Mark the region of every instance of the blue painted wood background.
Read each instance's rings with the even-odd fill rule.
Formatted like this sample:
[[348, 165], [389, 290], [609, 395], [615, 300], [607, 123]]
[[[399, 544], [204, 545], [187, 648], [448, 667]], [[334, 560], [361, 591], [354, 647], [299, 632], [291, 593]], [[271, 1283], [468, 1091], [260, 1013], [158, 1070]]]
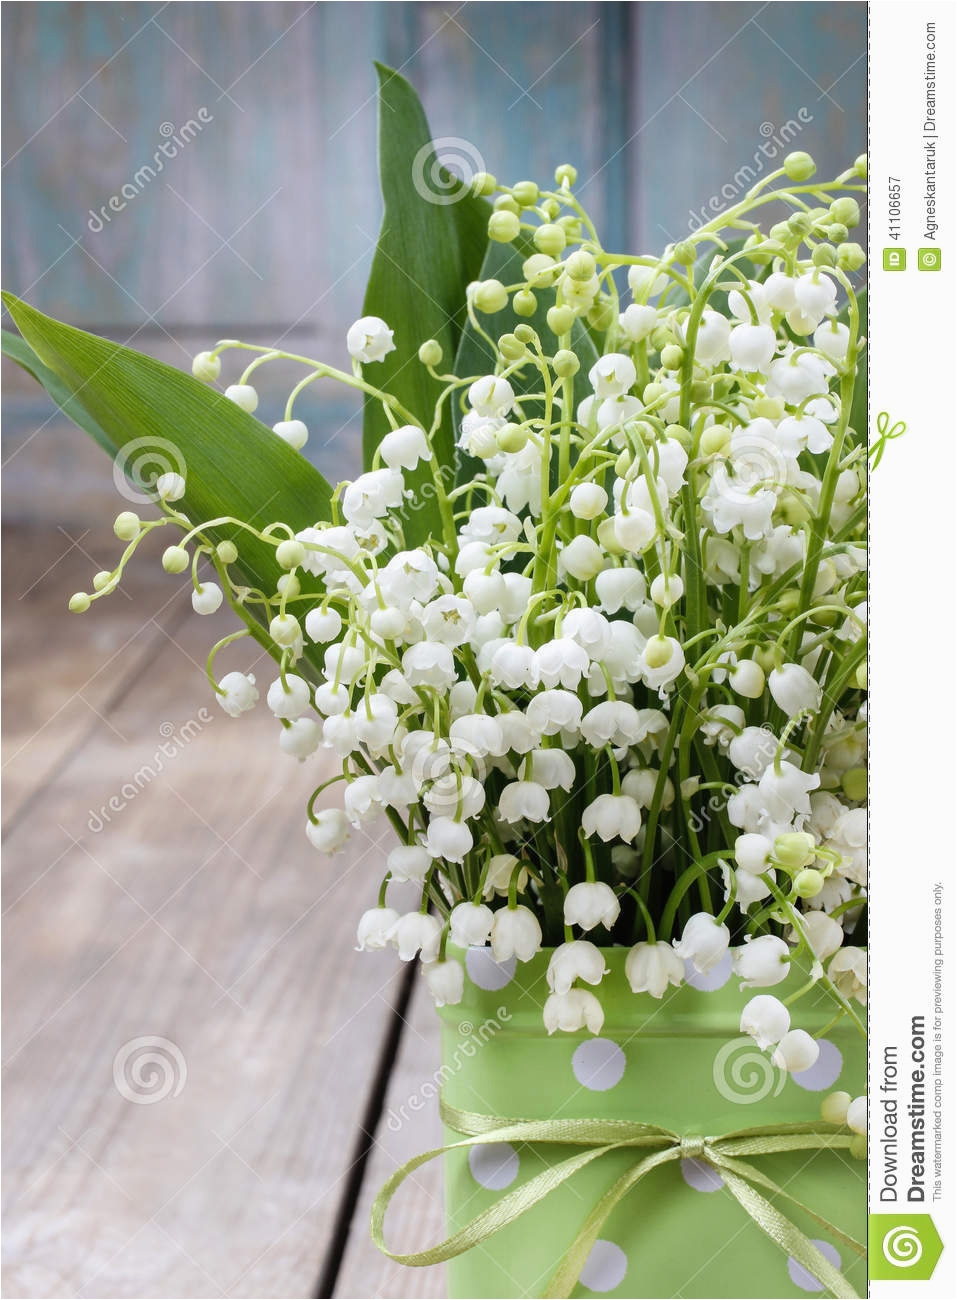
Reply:
[[[444, 157], [480, 162], [504, 180], [549, 179], [557, 162], [572, 161], [580, 171], [579, 189], [610, 245], [650, 252], [687, 231], [696, 211], [749, 168], [770, 168], [760, 146], [805, 147], [825, 174], [844, 168], [866, 145], [866, 6], [862, 3], [782, 3], [170, 3], [7, 4], [3, 9], [4, 285], [49, 312], [181, 364], [216, 337], [239, 335], [341, 360], [346, 326], [358, 314], [380, 215], [375, 152], [375, 58], [401, 69], [419, 89]], [[310, 453], [332, 479], [354, 472], [357, 457], [355, 405], [316, 390], [312, 400]], [[19, 378], [12, 379], [11, 436], [15, 440], [47, 411]], [[285, 376], [277, 373], [275, 390], [267, 384], [262, 417], [276, 420]]]

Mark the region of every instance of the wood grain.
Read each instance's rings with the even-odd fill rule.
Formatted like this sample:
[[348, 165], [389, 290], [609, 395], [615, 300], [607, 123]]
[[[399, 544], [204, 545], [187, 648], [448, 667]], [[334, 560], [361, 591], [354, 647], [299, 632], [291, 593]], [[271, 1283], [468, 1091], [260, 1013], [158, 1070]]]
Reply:
[[[330, 768], [327, 759], [299, 765], [276, 751], [276, 723], [262, 710], [241, 720], [228, 719], [213, 703], [199, 667], [220, 619], [191, 617], [182, 630], [166, 631], [160, 651], [41, 788], [29, 814], [16, 823], [6, 846], [5, 1005], [6, 1294], [13, 1296], [307, 1296], [313, 1294], [371, 1081], [374, 1058], [392, 1014], [396, 963], [353, 952], [354, 919], [381, 873], [380, 827], [357, 835], [333, 867], [302, 836], [303, 800]], [[147, 1105], [129, 1099], [138, 1089], [114, 1080], [117, 1056], [139, 1037], [162, 1039], [180, 1093]], [[31, 624], [37, 676], [54, 637], [64, 642], [65, 616]], [[112, 795], [121, 803], [99, 830], [96, 816]], [[263, 662], [257, 668], [263, 688], [273, 676]], [[156, 758], [163, 739], [176, 756]], [[98, 658], [85, 654], [87, 673]]]

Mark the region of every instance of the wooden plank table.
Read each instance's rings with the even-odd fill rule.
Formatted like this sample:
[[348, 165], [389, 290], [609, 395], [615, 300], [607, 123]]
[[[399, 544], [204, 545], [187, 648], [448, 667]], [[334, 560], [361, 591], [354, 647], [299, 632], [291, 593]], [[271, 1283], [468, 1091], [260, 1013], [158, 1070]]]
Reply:
[[[229, 626], [227, 616], [194, 617], [182, 582], [161, 573], [156, 555], [136, 565], [131, 601], [115, 596], [80, 619], [66, 613], [66, 601], [118, 549], [109, 532], [93, 533], [72, 548], [55, 532], [18, 529], [6, 537], [4, 597], [7, 819], [4, 857], [6, 1296], [272, 1296], [441, 1294], [441, 1270], [397, 1271], [370, 1246], [366, 1228], [372, 1182], [435, 1134], [416, 1123], [393, 1135], [381, 1119], [435, 1066], [438, 1033], [419, 978], [408, 1008], [409, 982], [391, 955], [354, 953], [354, 923], [380, 876], [387, 825], [353, 836], [345, 856], [331, 862], [313, 851], [302, 834], [304, 800], [331, 769], [326, 757], [300, 766], [277, 751], [275, 725], [263, 707], [239, 721], [227, 718], [211, 698], [202, 667], [209, 644]], [[438, 1231], [440, 1210], [434, 1170], [423, 1214], [418, 1206], [416, 1231]], [[232, 647], [230, 667], [252, 662], [258, 651]], [[262, 689], [272, 678], [265, 659], [254, 666]]]

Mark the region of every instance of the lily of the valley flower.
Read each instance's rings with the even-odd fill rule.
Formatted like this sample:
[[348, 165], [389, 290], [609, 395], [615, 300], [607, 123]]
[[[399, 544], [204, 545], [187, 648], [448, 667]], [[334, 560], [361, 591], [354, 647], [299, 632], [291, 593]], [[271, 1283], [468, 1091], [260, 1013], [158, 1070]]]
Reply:
[[647, 992], [656, 999], [662, 998], [669, 985], [678, 986], [684, 981], [685, 973], [684, 963], [669, 943], [663, 940], [655, 942], [639, 942], [631, 948], [626, 958], [625, 973], [633, 993]]

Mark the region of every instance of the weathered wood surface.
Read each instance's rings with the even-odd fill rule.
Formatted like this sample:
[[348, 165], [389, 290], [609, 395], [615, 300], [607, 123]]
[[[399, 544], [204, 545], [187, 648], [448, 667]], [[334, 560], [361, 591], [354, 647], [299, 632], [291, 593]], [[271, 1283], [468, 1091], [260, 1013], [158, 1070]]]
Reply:
[[[158, 628], [126, 689], [102, 704], [103, 721], [72, 738], [53, 772], [38, 771], [32, 792], [15, 776], [14, 793], [32, 800], [8, 836], [5, 854], [5, 1086], [6, 1294], [12, 1296], [308, 1296], [315, 1293], [397, 989], [395, 960], [354, 953], [353, 920], [382, 868], [378, 835], [359, 834], [332, 867], [302, 837], [303, 801], [329, 765], [322, 760], [299, 766], [275, 750], [275, 725], [264, 711], [234, 722], [212, 702], [200, 666], [220, 619], [190, 616], [184, 625]], [[5, 635], [15, 646], [28, 638], [33, 652], [12, 655], [5, 682], [12, 736], [22, 738], [36, 716], [35, 691], [70, 633], [74, 675], [59, 687], [64, 696], [101, 669], [105, 656], [62, 608], [90, 567], [72, 552], [46, 576], [47, 610], [27, 616], [8, 583]], [[121, 1055], [140, 1037], [164, 1040], [168, 1085], [180, 1094], [142, 1105], [150, 1080], [123, 1082]], [[58, 549], [15, 535], [7, 543], [22, 582], [48, 568]], [[108, 610], [91, 611], [111, 646], [125, 637], [130, 616], [113, 599], [122, 630], [110, 633]], [[97, 816], [112, 794], [122, 805], [99, 830]], [[144, 600], [160, 604], [158, 585], [146, 581]], [[266, 663], [258, 664], [261, 686], [272, 678]], [[164, 740], [175, 755], [156, 758]]]

